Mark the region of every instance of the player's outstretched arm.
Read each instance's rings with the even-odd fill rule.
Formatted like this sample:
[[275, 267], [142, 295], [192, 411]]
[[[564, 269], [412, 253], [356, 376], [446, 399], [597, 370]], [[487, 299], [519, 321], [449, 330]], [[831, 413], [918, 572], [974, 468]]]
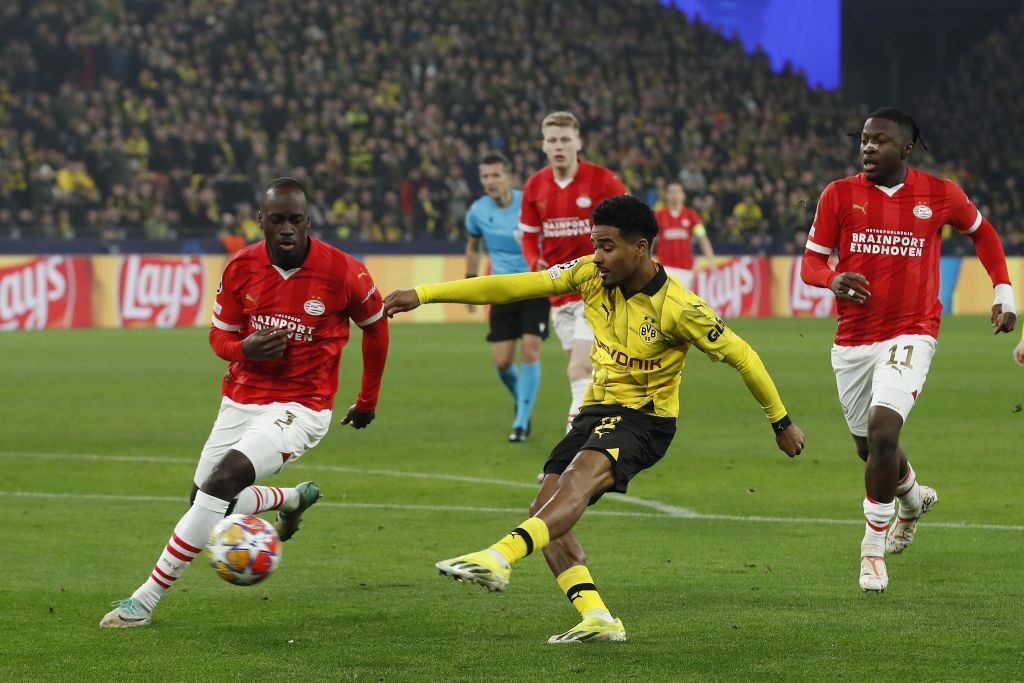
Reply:
[[383, 311], [385, 316], [389, 318], [393, 318], [395, 314], [413, 310], [421, 305], [420, 299], [414, 289], [395, 290], [385, 298], [383, 304]]
[[1024, 339], [1022, 339], [1015, 348], [1013, 352], [1013, 356], [1014, 360], [1019, 367], [1024, 367]]
[[350, 425], [357, 429], [366, 428], [375, 418], [375, 411], [389, 347], [389, 331], [386, 318], [381, 318], [363, 328], [362, 344], [363, 368], [360, 391], [355, 404], [351, 406], [340, 424]]

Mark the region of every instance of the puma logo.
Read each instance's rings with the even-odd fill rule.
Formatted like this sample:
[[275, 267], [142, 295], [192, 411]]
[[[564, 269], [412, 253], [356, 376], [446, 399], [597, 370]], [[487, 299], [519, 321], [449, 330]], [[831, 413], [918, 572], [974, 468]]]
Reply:
[[258, 303], [258, 298], [260, 297], [255, 297], [255, 298], [251, 295], [250, 294], [246, 294], [245, 299], [255, 305]]
[[610, 315], [610, 311], [607, 306], [603, 303], [602, 302], [601, 307], [605, 311], [606, 321], [609, 319]]
[[361, 272], [357, 275], [357, 279], [368, 276], [368, 273], [364, 271], [365, 272]]
[[860, 210], [866, 217], [866, 208], [869, 202], [865, 202], [863, 205], [859, 205], [855, 203], [852, 203], [852, 207], [853, 209]]

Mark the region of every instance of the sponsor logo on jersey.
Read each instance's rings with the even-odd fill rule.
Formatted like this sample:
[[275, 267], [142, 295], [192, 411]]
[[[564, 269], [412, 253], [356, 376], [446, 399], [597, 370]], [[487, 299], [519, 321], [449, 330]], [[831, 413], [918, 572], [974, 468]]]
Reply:
[[[72, 297], [68, 286], [72, 279], [72, 263], [68, 257], [55, 256], [39, 258], [10, 268], [0, 269], [0, 330], [11, 330], [15, 329], [36, 330], [54, 326], [50, 321], [65, 317], [72, 303], [67, 300]], [[55, 325], [62, 325], [58, 319]], [[89, 293], [85, 291], [84, 296], [88, 297]]]
[[861, 211], [866, 217], [866, 209], [868, 205], [868, 201], [863, 203], [865, 204], [861, 205], [852, 202], [852, 209]]
[[588, 196], [582, 195], [576, 199], [576, 205], [580, 208], [589, 208], [592, 204], [592, 200]]
[[154, 326], [163, 328], [196, 324], [202, 309], [203, 279], [203, 269], [201, 260], [198, 256], [166, 257], [133, 255], [123, 259], [120, 265], [119, 284], [119, 310], [122, 323], [126, 326]]
[[263, 329], [278, 330], [288, 330], [287, 338], [299, 341], [314, 341], [313, 333], [317, 327], [303, 324], [297, 316], [286, 314], [258, 314], [250, 316], [249, 320], [250, 326], [254, 331]]
[[321, 301], [315, 298], [305, 301], [303, 308], [306, 313], [312, 316], [321, 316], [326, 310], [325, 304]]
[[923, 203], [919, 203], [913, 208], [913, 213], [917, 218], [922, 219], [928, 219], [933, 216], [933, 212], [930, 207]]
[[591, 228], [591, 223], [589, 219], [576, 217], [565, 217], [544, 220], [542, 226], [544, 238], [561, 237], [569, 237], [583, 235], [589, 235]]
[[[860, 253], [915, 257], [922, 256], [926, 238], [915, 236], [912, 231], [886, 228], [867, 228], [865, 231], [851, 233], [850, 253]], [[928, 209], [930, 216], [932, 210]]]
[[595, 341], [598, 347], [606, 352], [615, 364], [624, 368], [635, 369], [643, 371], [662, 370], [662, 358], [646, 359], [633, 357], [621, 350], [610, 347], [599, 339], [595, 337]]

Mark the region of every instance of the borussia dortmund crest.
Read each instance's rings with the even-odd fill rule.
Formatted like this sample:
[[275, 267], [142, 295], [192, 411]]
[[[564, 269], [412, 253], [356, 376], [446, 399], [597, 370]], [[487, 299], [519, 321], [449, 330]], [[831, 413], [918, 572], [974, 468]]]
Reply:
[[644, 320], [639, 329], [638, 332], [642, 340], [647, 343], [652, 343], [658, 338], [658, 331], [653, 324], [655, 321], [646, 316], [645, 315]]

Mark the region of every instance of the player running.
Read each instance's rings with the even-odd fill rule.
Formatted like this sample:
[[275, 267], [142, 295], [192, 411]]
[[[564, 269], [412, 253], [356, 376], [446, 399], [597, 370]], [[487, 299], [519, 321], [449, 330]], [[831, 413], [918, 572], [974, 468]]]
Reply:
[[[625, 194], [626, 190], [619, 178], [609, 169], [581, 160], [578, 155], [582, 147], [579, 122], [572, 113], [559, 111], [547, 115], [542, 122], [543, 149], [550, 165], [532, 175], [524, 186], [519, 228], [523, 234], [523, 253], [530, 270], [542, 271], [554, 264], [567, 262], [590, 253], [591, 212], [600, 202], [609, 197]], [[594, 337], [587, 321], [579, 294], [567, 293], [551, 297], [553, 326], [569, 361], [567, 371], [571, 394], [567, 425], [572, 424], [592, 377], [593, 368], [589, 360]]]
[[[864, 123], [860, 144], [863, 173], [830, 183], [821, 195], [800, 271], [805, 283], [833, 290], [838, 300], [838, 329], [831, 353], [840, 402], [860, 458], [866, 461], [864, 511], [866, 526], [861, 546], [860, 588], [865, 591], [884, 592], [889, 582], [883, 553], [900, 553], [914, 541], [919, 517], [935, 505], [939, 498], [933, 488], [921, 485], [899, 442], [900, 432], [923, 387], [936, 346], [942, 305], [939, 300], [940, 229], [947, 224], [970, 237], [995, 289], [991, 320], [994, 333], [1013, 331], [1016, 318], [1013, 296], [1002, 246], [996, 231], [955, 183], [909, 168], [908, 160], [921, 134], [912, 116], [896, 108], [883, 108], [871, 114]], [[837, 247], [839, 260], [835, 271], [828, 266], [828, 258]], [[896, 521], [892, 523], [897, 496], [900, 504]]]
[[694, 275], [694, 261], [692, 241], [697, 240], [712, 270], [717, 270], [714, 252], [701, 217], [695, 210], [685, 205], [686, 194], [681, 182], [674, 180], [667, 183], [665, 191], [665, 207], [655, 213], [659, 226], [659, 233], [655, 248], [656, 259], [665, 267], [668, 274], [677, 278], [685, 288], [692, 290]]
[[222, 383], [223, 397], [217, 419], [199, 459], [192, 494], [192, 506], [179, 521], [147, 580], [129, 598], [117, 601], [99, 625], [108, 629], [150, 625], [152, 610], [204, 546], [212, 529], [227, 514], [279, 510], [275, 528], [284, 541], [298, 531], [301, 514], [321, 497], [316, 482], [305, 482], [292, 489], [252, 485], [275, 473], [317, 444], [328, 433], [342, 349], [348, 340], [350, 318], [363, 329], [363, 371], [360, 393], [342, 422], [360, 430], [372, 423], [388, 348], [388, 330], [379, 293], [362, 263], [341, 251], [306, 234], [309, 226], [308, 194], [300, 182], [291, 178], [278, 178], [267, 185], [258, 218], [266, 240], [241, 250], [227, 263], [217, 292], [209, 341], [215, 353], [231, 363]]
[[[499, 377], [512, 394], [516, 407], [512, 430], [508, 438], [511, 443], [525, 442], [529, 434], [532, 412], [540, 382], [541, 342], [548, 337], [549, 302], [546, 297], [492, 306], [490, 310], [488, 341], [492, 343], [492, 353]], [[506, 157], [496, 152], [483, 157], [479, 166], [480, 180], [486, 194], [472, 204], [464, 220], [468, 235], [466, 250], [466, 278], [476, 277], [479, 273], [481, 243], [485, 244], [491, 260], [491, 269], [494, 274], [522, 273], [529, 270], [523, 256], [520, 244], [521, 236], [518, 229], [522, 192], [511, 188], [510, 165]], [[514, 362], [516, 339], [521, 339], [521, 365], [517, 367]]]
[[584, 297], [587, 318], [595, 332], [592, 360], [596, 368], [581, 409], [563, 440], [555, 446], [545, 465], [543, 484], [529, 511], [533, 515], [489, 548], [436, 563], [442, 573], [498, 592], [508, 585], [512, 565], [541, 548], [558, 584], [583, 619], [576, 627], [548, 639], [553, 644], [626, 639], [623, 623], [612, 616], [596, 588], [582, 548], [572, 529], [587, 507], [607, 492], [625, 493], [632, 477], [655, 464], [666, 452], [674, 435], [679, 407], [680, 376], [688, 349], [694, 345], [715, 362], [724, 361], [739, 371], [747, 387], [771, 423], [779, 449], [794, 457], [804, 448], [804, 435], [790, 418], [760, 358], [747, 343], [727, 328], [702, 299], [685, 289], [650, 258], [649, 247], [659, 231], [652, 210], [632, 196], [618, 196], [602, 202], [593, 212], [593, 255], [549, 268], [546, 272], [502, 275], [431, 285], [394, 292], [385, 299], [384, 311], [389, 316], [432, 302], [501, 303], [542, 295], [559, 296], [574, 292]]

